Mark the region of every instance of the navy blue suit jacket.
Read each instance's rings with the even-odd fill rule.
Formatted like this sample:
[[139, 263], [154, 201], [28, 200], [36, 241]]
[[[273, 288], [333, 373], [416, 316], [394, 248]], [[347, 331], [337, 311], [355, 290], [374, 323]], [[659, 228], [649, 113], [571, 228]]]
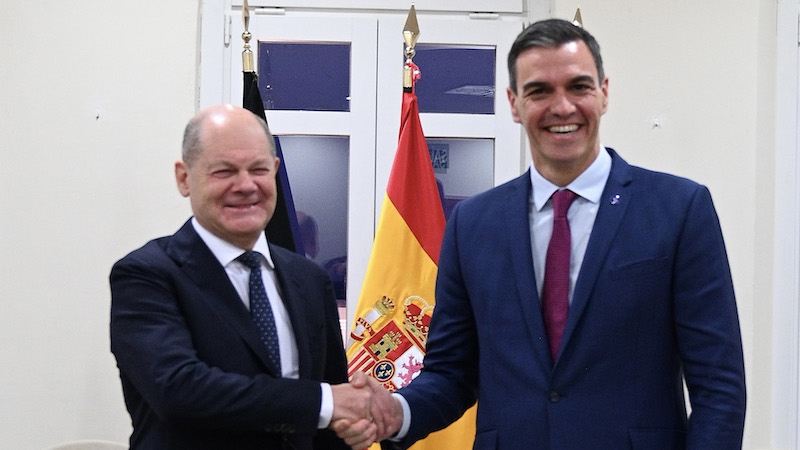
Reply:
[[232, 285], [224, 269], [188, 221], [175, 235], [154, 240], [115, 263], [111, 273], [111, 348], [117, 360], [125, 399], [134, 427], [130, 440], [132, 449], [343, 449], [348, 447], [328, 430], [317, 430], [321, 399], [321, 380], [335, 384], [347, 381], [346, 364], [332, 286], [325, 272], [311, 261], [279, 247], [270, 246], [283, 300], [289, 313], [298, 347], [300, 379], [285, 379], [275, 372], [248, 311]]
[[[729, 266], [718, 219], [708, 189], [688, 180], [631, 166], [611, 150], [612, 166], [576, 284], [561, 347], [555, 364], [551, 360], [534, 276], [528, 209], [531, 186], [529, 173], [459, 204], [448, 221], [440, 256], [435, 303], [422, 373], [407, 387], [399, 391], [410, 403], [412, 422], [404, 447], [455, 420], [478, 399], [476, 449], [614, 449], [740, 449], [745, 411], [745, 386], [740, 330]], [[682, 380], [685, 376], [691, 398], [691, 418], [687, 418]]]

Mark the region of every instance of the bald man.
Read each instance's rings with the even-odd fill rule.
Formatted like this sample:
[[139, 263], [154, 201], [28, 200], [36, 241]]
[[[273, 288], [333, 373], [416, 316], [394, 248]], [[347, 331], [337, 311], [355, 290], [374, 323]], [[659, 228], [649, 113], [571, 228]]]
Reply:
[[178, 191], [190, 200], [193, 216], [174, 235], [155, 239], [118, 261], [111, 270], [111, 349], [116, 358], [126, 404], [134, 425], [129, 445], [134, 449], [342, 449], [348, 447], [327, 428], [332, 420], [368, 418], [371, 391], [358, 382], [347, 384], [346, 366], [333, 287], [324, 270], [302, 256], [267, 243], [264, 230], [276, 207], [276, 174], [280, 161], [276, 156], [274, 140], [265, 122], [250, 112], [227, 104], [204, 109], [191, 119], [185, 130], [181, 159], [174, 164]]

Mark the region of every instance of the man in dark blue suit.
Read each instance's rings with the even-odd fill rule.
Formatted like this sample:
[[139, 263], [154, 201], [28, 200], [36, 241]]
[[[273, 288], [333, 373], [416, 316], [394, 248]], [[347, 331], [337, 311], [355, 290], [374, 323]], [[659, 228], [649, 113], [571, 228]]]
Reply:
[[[194, 216], [174, 235], [153, 240], [116, 263], [111, 272], [111, 347], [119, 367], [124, 396], [134, 426], [129, 445], [134, 449], [251, 449], [320, 450], [349, 448], [327, 428], [331, 420], [369, 418], [370, 391], [362, 383], [347, 384], [346, 364], [332, 284], [324, 270], [303, 257], [267, 243], [264, 230], [275, 209], [277, 160], [274, 142], [265, 123], [251, 112], [234, 106], [215, 106], [199, 112], [185, 128], [182, 159], [174, 165], [179, 192], [190, 199]], [[260, 311], [258, 327], [249, 310]]]
[[[600, 144], [598, 129], [609, 97], [598, 44], [588, 32], [566, 21], [548, 20], [532, 24], [519, 35], [508, 56], [510, 80], [508, 95], [514, 119], [527, 131], [533, 163], [531, 170], [518, 178], [459, 204], [448, 220], [440, 255], [435, 308], [430, 326], [423, 371], [409, 386], [399, 390], [392, 410], [404, 420], [392, 441], [403, 448], [455, 420], [478, 401], [475, 449], [542, 449], [559, 450], [612, 449], [741, 449], [746, 397], [740, 332], [731, 276], [719, 222], [708, 189], [689, 180], [628, 165], [616, 152]], [[554, 197], [575, 197], [565, 204], [567, 227], [555, 226]], [[551, 269], [550, 248], [565, 247], [567, 254], [563, 267]], [[336, 430], [350, 442], [359, 442], [361, 422]], [[688, 416], [684, 400], [685, 381], [692, 409]]]

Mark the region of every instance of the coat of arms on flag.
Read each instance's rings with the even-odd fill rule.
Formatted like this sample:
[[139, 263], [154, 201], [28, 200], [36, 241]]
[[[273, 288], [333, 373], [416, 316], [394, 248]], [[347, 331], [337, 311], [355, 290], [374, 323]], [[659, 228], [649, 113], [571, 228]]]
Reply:
[[369, 319], [382, 317], [395, 311], [395, 302], [384, 295], [365, 316], [357, 318], [357, 324], [350, 336], [354, 341], [360, 343], [360, 349], [350, 361], [349, 372], [351, 376], [356, 371], [361, 371], [369, 374], [382, 383], [391, 392], [409, 384], [421, 369], [426, 339], [433, 306], [429, 305], [421, 296], [410, 296], [402, 302], [402, 327], [393, 320], [386, 323], [379, 329], [375, 329]]

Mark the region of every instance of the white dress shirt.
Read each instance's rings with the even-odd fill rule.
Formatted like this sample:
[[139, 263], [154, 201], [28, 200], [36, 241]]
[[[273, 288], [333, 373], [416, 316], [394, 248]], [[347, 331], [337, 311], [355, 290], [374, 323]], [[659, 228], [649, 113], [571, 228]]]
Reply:
[[[262, 232], [252, 249], [262, 255], [262, 278], [275, 321], [278, 337], [282, 374], [283, 378], [299, 378], [299, 354], [291, 321], [279, 291], [277, 279], [274, 266], [264, 232]], [[235, 260], [246, 251], [231, 244], [210, 232], [201, 225], [196, 218], [192, 218], [192, 225], [200, 237], [224, 268], [232, 284], [246, 308], [250, 310], [249, 289], [249, 280], [250, 270], [244, 263]], [[322, 402], [318, 427], [325, 428], [330, 424], [333, 412], [333, 402], [331, 389], [329, 383], [321, 383], [322, 389]]]
[[[587, 169], [563, 189], [568, 189], [578, 195], [566, 213], [569, 222], [571, 242], [569, 300], [571, 304], [575, 285], [583, 260], [604, 189], [611, 169], [611, 157], [602, 145], [598, 156]], [[552, 194], [561, 188], [543, 178], [532, 164], [530, 172], [532, 187], [532, 194], [529, 200], [529, 219], [535, 275], [538, 293], [541, 298], [547, 250], [552, 233], [553, 217]]]

